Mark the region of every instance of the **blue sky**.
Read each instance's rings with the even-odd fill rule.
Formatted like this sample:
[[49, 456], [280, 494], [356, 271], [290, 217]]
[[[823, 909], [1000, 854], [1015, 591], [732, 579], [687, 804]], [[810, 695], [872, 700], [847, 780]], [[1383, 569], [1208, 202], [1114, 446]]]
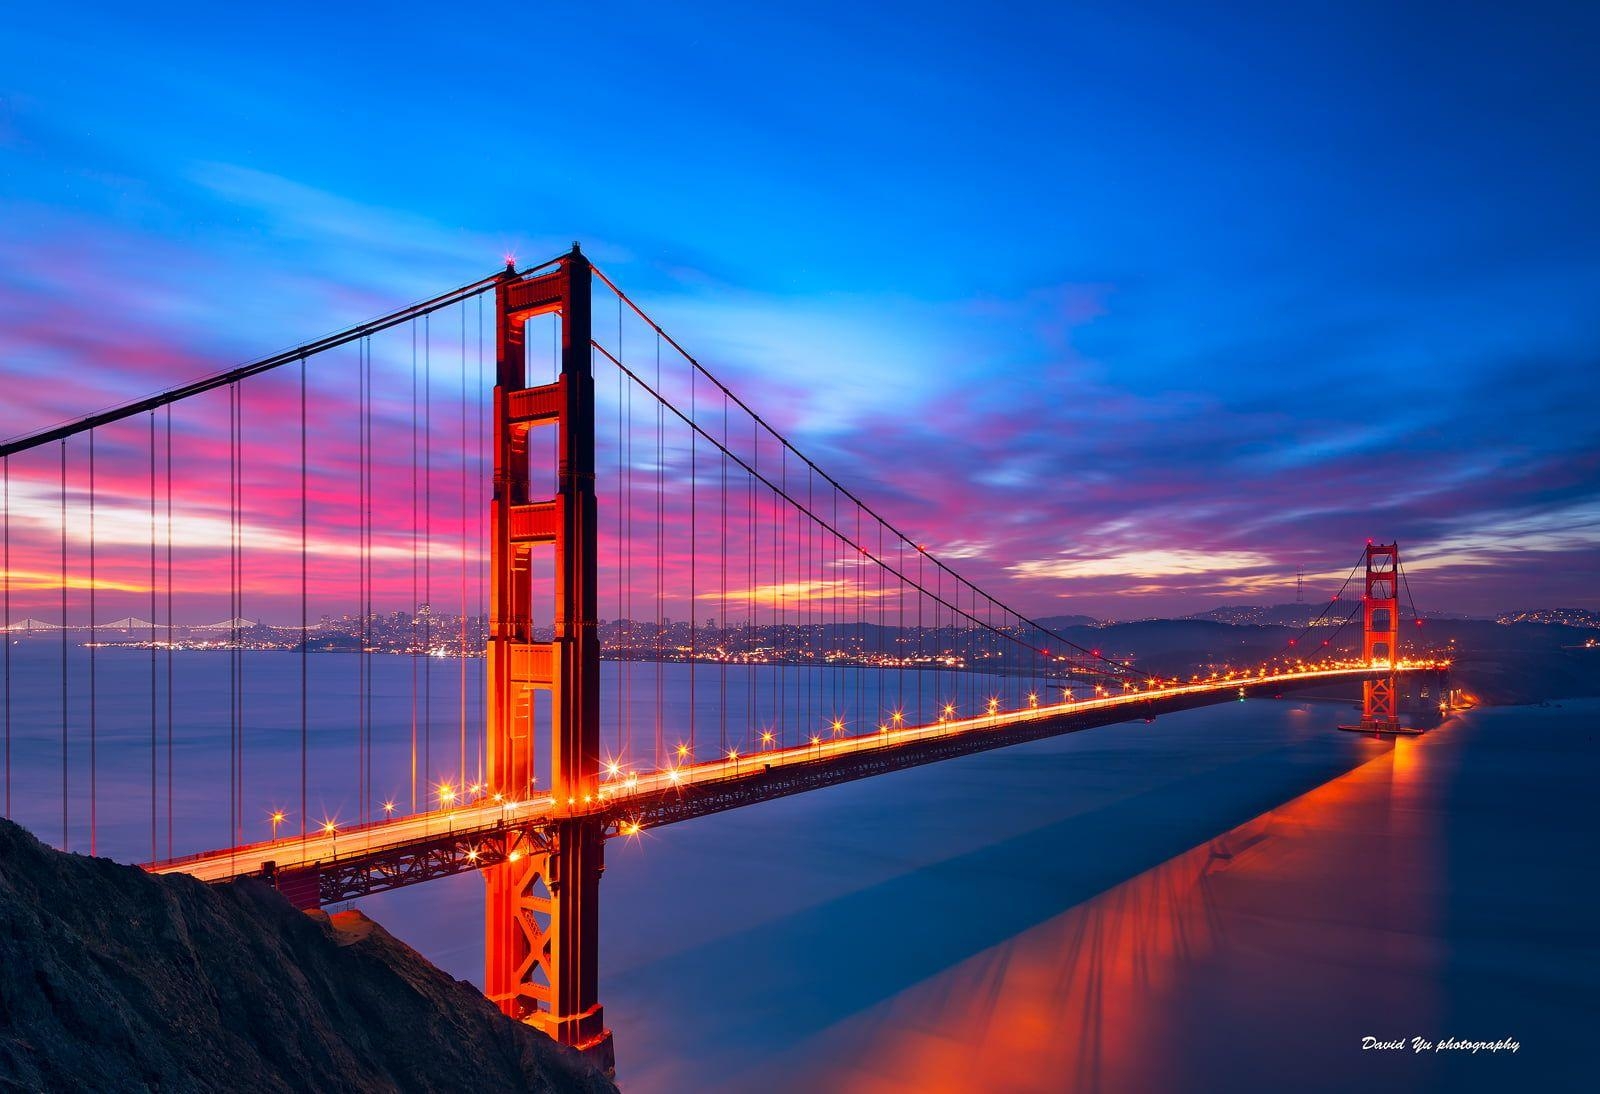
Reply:
[[1425, 605], [1481, 612], [1566, 603], [1600, 608], [1600, 306], [1600, 78], [1592, 61], [1600, 10], [1588, 5], [1344, 5], [1312, 11], [1282, 5], [880, 5], [527, 6], [512, 13], [393, 5], [379, 20], [332, 5], [280, 5], [243, 12], [176, 3], [149, 10], [92, 4], [12, 10], [0, 49], [0, 362], [12, 393], [0, 432], [16, 433], [318, 334], [494, 269], [504, 251], [541, 259], [575, 239], [670, 328], [759, 404], [764, 389], [794, 393], [782, 411], [800, 443], [898, 519], [1029, 610], [1137, 615], [1292, 596], [1292, 573], [1341, 571], [1367, 536], [1403, 541]]

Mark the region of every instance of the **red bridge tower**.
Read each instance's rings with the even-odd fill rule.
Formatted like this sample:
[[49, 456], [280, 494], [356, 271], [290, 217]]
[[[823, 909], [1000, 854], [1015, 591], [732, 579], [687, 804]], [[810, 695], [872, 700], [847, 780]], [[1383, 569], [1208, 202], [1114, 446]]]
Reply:
[[1401, 732], [1398, 716], [1399, 605], [1398, 598], [1399, 564], [1397, 543], [1385, 545], [1368, 543], [1365, 554], [1366, 580], [1363, 604], [1363, 661], [1368, 668], [1387, 670], [1384, 674], [1364, 681], [1361, 729], [1373, 732]]
[[[490, 613], [487, 655], [487, 777], [490, 791], [510, 801], [525, 801], [534, 791], [536, 742], [546, 740], [551, 794], [576, 808], [548, 829], [511, 837], [506, 862], [484, 869], [487, 886], [485, 992], [509, 1016], [534, 1024], [564, 1044], [579, 1048], [609, 1070], [613, 1062], [612, 1037], [604, 1022], [598, 995], [598, 888], [603, 865], [604, 822], [581, 814], [599, 787], [599, 674], [594, 383], [591, 364], [591, 266], [575, 245], [552, 272], [527, 277], [508, 268], [496, 290], [497, 380], [493, 395], [494, 471], [490, 542]], [[560, 317], [560, 373], [554, 383], [528, 388], [525, 345], [527, 320], [548, 313]], [[533, 551], [554, 551], [553, 642], [533, 641]], [[529, 433], [555, 428], [558, 490], [554, 498], [530, 497]], [[547, 725], [539, 725], [538, 692], [549, 693]]]

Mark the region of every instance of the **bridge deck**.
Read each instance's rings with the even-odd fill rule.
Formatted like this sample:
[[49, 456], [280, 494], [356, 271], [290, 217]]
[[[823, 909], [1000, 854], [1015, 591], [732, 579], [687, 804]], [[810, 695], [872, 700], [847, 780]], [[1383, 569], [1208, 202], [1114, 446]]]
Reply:
[[[542, 840], [553, 822], [567, 817], [601, 816], [614, 836], [888, 771], [1086, 728], [1230, 700], [1237, 695], [1268, 695], [1321, 682], [1364, 679], [1383, 671], [1362, 667], [1341, 667], [1203, 681], [866, 733], [825, 737], [816, 743], [737, 754], [646, 773], [619, 771], [604, 781], [598, 799], [558, 802], [549, 795], [513, 802], [484, 798], [446, 810], [434, 810], [328, 832], [315, 832], [147, 864], [156, 873], [185, 873], [209, 883], [276, 870], [280, 877], [296, 873], [315, 877], [324, 903], [495, 864], [514, 854], [517, 836]], [[1444, 668], [1438, 662], [1403, 662], [1397, 670], [1408, 674]]]

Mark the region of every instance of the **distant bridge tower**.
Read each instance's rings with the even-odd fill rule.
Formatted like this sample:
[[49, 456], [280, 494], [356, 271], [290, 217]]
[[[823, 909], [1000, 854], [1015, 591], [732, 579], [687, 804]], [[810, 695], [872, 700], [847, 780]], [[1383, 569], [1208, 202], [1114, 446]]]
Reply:
[[[599, 674], [594, 382], [591, 364], [591, 267], [576, 245], [551, 272], [525, 277], [508, 268], [496, 290], [497, 380], [493, 395], [494, 471], [490, 540], [491, 610], [487, 654], [487, 774], [489, 790], [509, 801], [525, 801], [534, 791], [536, 743], [546, 741], [551, 795], [582, 812], [599, 788]], [[578, 1048], [609, 1069], [613, 1047], [598, 1000], [598, 885], [603, 868], [604, 822], [592, 817], [566, 816], [546, 829], [511, 836], [504, 861], [487, 869], [485, 994], [507, 1014], [537, 1026], [562, 1043]], [[544, 313], [559, 316], [561, 332], [560, 374], [553, 384], [527, 387], [526, 323]], [[530, 497], [529, 433], [546, 427], [557, 430], [558, 492], [554, 499]], [[554, 549], [553, 642], [534, 642], [532, 552]], [[539, 725], [537, 692], [550, 693], [548, 726]]]
[[1375, 732], [1399, 732], [1400, 728], [1398, 716], [1399, 605], [1398, 600], [1399, 563], [1397, 543], [1385, 545], [1368, 543], [1365, 554], [1366, 580], [1363, 607], [1363, 661], [1369, 668], [1388, 669], [1383, 675], [1364, 681], [1361, 729]]

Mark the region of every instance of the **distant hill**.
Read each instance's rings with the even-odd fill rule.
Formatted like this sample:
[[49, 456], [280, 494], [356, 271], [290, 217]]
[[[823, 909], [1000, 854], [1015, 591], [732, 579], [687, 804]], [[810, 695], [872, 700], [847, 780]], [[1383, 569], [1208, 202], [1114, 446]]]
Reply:
[[1572, 627], [1586, 629], [1600, 629], [1600, 611], [1575, 608], [1561, 608], [1524, 611], [1503, 614], [1495, 620], [1501, 624], [1532, 623]]
[[[1190, 619], [1206, 619], [1237, 625], [1261, 625], [1303, 628], [1312, 620], [1320, 616], [1336, 625], [1360, 605], [1360, 598], [1356, 596], [1330, 602], [1324, 601], [1270, 605], [1224, 605], [1184, 617]], [[1455, 613], [1425, 610], [1418, 606], [1423, 619], [1462, 621], [1470, 618]], [[1402, 597], [1401, 618], [1410, 618], [1410, 605]], [[1570, 622], [1563, 619], [1551, 619], [1550, 622]]]
[[1083, 615], [1060, 615], [1044, 617], [1037, 620], [1040, 625], [1048, 629], [1057, 630], [1074, 627], [1091, 627], [1100, 625], [1101, 621], [1094, 617]]
[[1200, 619], [1235, 625], [1278, 626], [1304, 628], [1312, 620], [1320, 617], [1337, 625], [1358, 606], [1359, 600], [1342, 600], [1333, 602], [1299, 603], [1271, 605], [1225, 605], [1185, 617], [1189, 619]]
[[477, 990], [444, 974], [357, 911], [328, 916], [299, 913], [274, 890], [252, 879], [213, 887], [183, 876], [153, 876], [137, 868], [49, 849], [15, 824], [0, 819], [0, 1090], [169, 1091], [523, 1091], [553, 1094], [614, 1094], [616, 1086], [574, 1052], [500, 1013]]

